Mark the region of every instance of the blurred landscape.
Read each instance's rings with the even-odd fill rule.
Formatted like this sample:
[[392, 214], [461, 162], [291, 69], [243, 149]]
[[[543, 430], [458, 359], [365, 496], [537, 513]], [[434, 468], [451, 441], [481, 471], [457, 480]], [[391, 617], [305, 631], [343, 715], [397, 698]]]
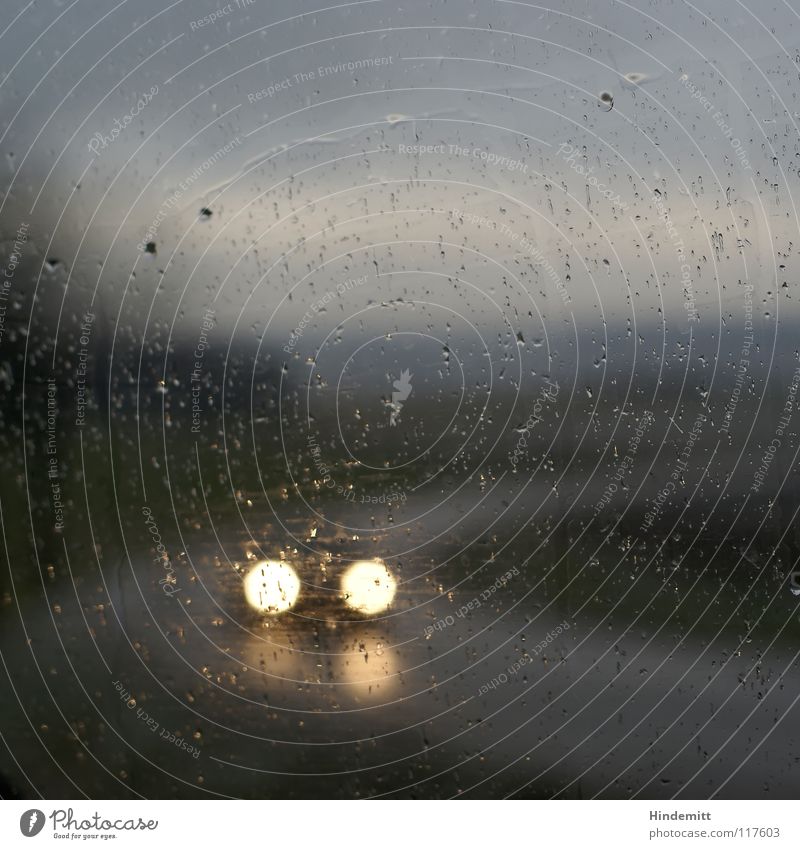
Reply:
[[[679, 12], [664, 2], [633, 8], [559, 1], [549, 10], [517, 4], [360, 3], [320, 10], [307, 2], [256, 4], [199, 28], [213, 2], [166, 10], [149, 0], [88, 25], [82, 10], [61, 14], [53, 3], [37, 4], [8, 31], [11, 71], [1, 84], [4, 205], [0, 238], [7, 284], [0, 344], [3, 559], [0, 575], [0, 795], [5, 798], [452, 798], [794, 798], [800, 770], [798, 727], [800, 588], [796, 157], [797, 13], [789, 6], [768, 10], [769, 29], [752, 25], [751, 8], [710, 1]], [[253, 609], [242, 590], [246, 571], [265, 560], [289, 563], [302, 583], [296, 605], [278, 616]], [[375, 616], [354, 612], [340, 584], [347, 567], [362, 560], [384, 563], [397, 584], [390, 606]]]

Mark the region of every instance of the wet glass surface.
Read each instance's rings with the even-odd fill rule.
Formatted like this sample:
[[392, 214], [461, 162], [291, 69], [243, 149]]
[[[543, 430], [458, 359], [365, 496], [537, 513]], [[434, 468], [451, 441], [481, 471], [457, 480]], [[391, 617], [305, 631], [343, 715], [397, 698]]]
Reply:
[[800, 542], [797, 535], [800, 365], [797, 304], [798, 34], [797, 4], [433, 2], [199, 2], [171, 6], [140, 0], [133, 4], [17, 4], [3, 26], [0, 321], [2, 558], [0, 795], [5, 797], [484, 798], [793, 798], [798, 785]]

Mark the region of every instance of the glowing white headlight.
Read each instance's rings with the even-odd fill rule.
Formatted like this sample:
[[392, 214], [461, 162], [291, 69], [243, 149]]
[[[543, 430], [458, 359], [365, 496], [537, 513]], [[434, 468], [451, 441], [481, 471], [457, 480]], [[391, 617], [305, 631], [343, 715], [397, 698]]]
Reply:
[[290, 565], [277, 561], [260, 561], [249, 571], [244, 580], [244, 587], [246, 599], [251, 606], [262, 612], [274, 614], [289, 610], [295, 603], [300, 591], [300, 581], [298, 575]]
[[346, 603], [353, 609], [366, 614], [374, 614], [382, 611], [390, 606], [394, 598], [396, 590], [396, 581], [384, 564], [376, 561], [360, 561], [355, 563], [347, 570], [342, 579], [342, 589]]

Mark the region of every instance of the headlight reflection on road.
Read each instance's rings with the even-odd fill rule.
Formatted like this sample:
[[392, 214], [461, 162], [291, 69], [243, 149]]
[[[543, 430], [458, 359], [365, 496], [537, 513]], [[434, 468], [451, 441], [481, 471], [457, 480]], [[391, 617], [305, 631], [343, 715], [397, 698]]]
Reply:
[[353, 609], [363, 614], [375, 614], [387, 609], [391, 604], [394, 598], [396, 590], [396, 581], [385, 565], [377, 561], [360, 561], [353, 564], [345, 573], [342, 579], [342, 589], [346, 604]]
[[260, 561], [249, 571], [244, 580], [244, 589], [247, 602], [255, 609], [265, 613], [275, 614], [287, 611], [295, 604], [300, 590], [300, 580], [293, 567], [278, 561]]

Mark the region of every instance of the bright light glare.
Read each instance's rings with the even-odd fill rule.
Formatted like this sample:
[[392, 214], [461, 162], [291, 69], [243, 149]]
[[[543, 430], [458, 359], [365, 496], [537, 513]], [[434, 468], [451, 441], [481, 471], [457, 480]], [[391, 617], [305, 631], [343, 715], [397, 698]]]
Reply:
[[298, 575], [290, 565], [276, 561], [261, 561], [252, 568], [244, 579], [244, 588], [247, 601], [254, 608], [264, 613], [277, 614], [290, 609], [295, 603], [300, 591], [300, 581]]
[[396, 581], [384, 564], [376, 561], [361, 561], [354, 564], [347, 570], [342, 579], [342, 588], [346, 603], [352, 608], [362, 613], [369, 614], [374, 614], [382, 611], [389, 607], [394, 598], [396, 589]]

